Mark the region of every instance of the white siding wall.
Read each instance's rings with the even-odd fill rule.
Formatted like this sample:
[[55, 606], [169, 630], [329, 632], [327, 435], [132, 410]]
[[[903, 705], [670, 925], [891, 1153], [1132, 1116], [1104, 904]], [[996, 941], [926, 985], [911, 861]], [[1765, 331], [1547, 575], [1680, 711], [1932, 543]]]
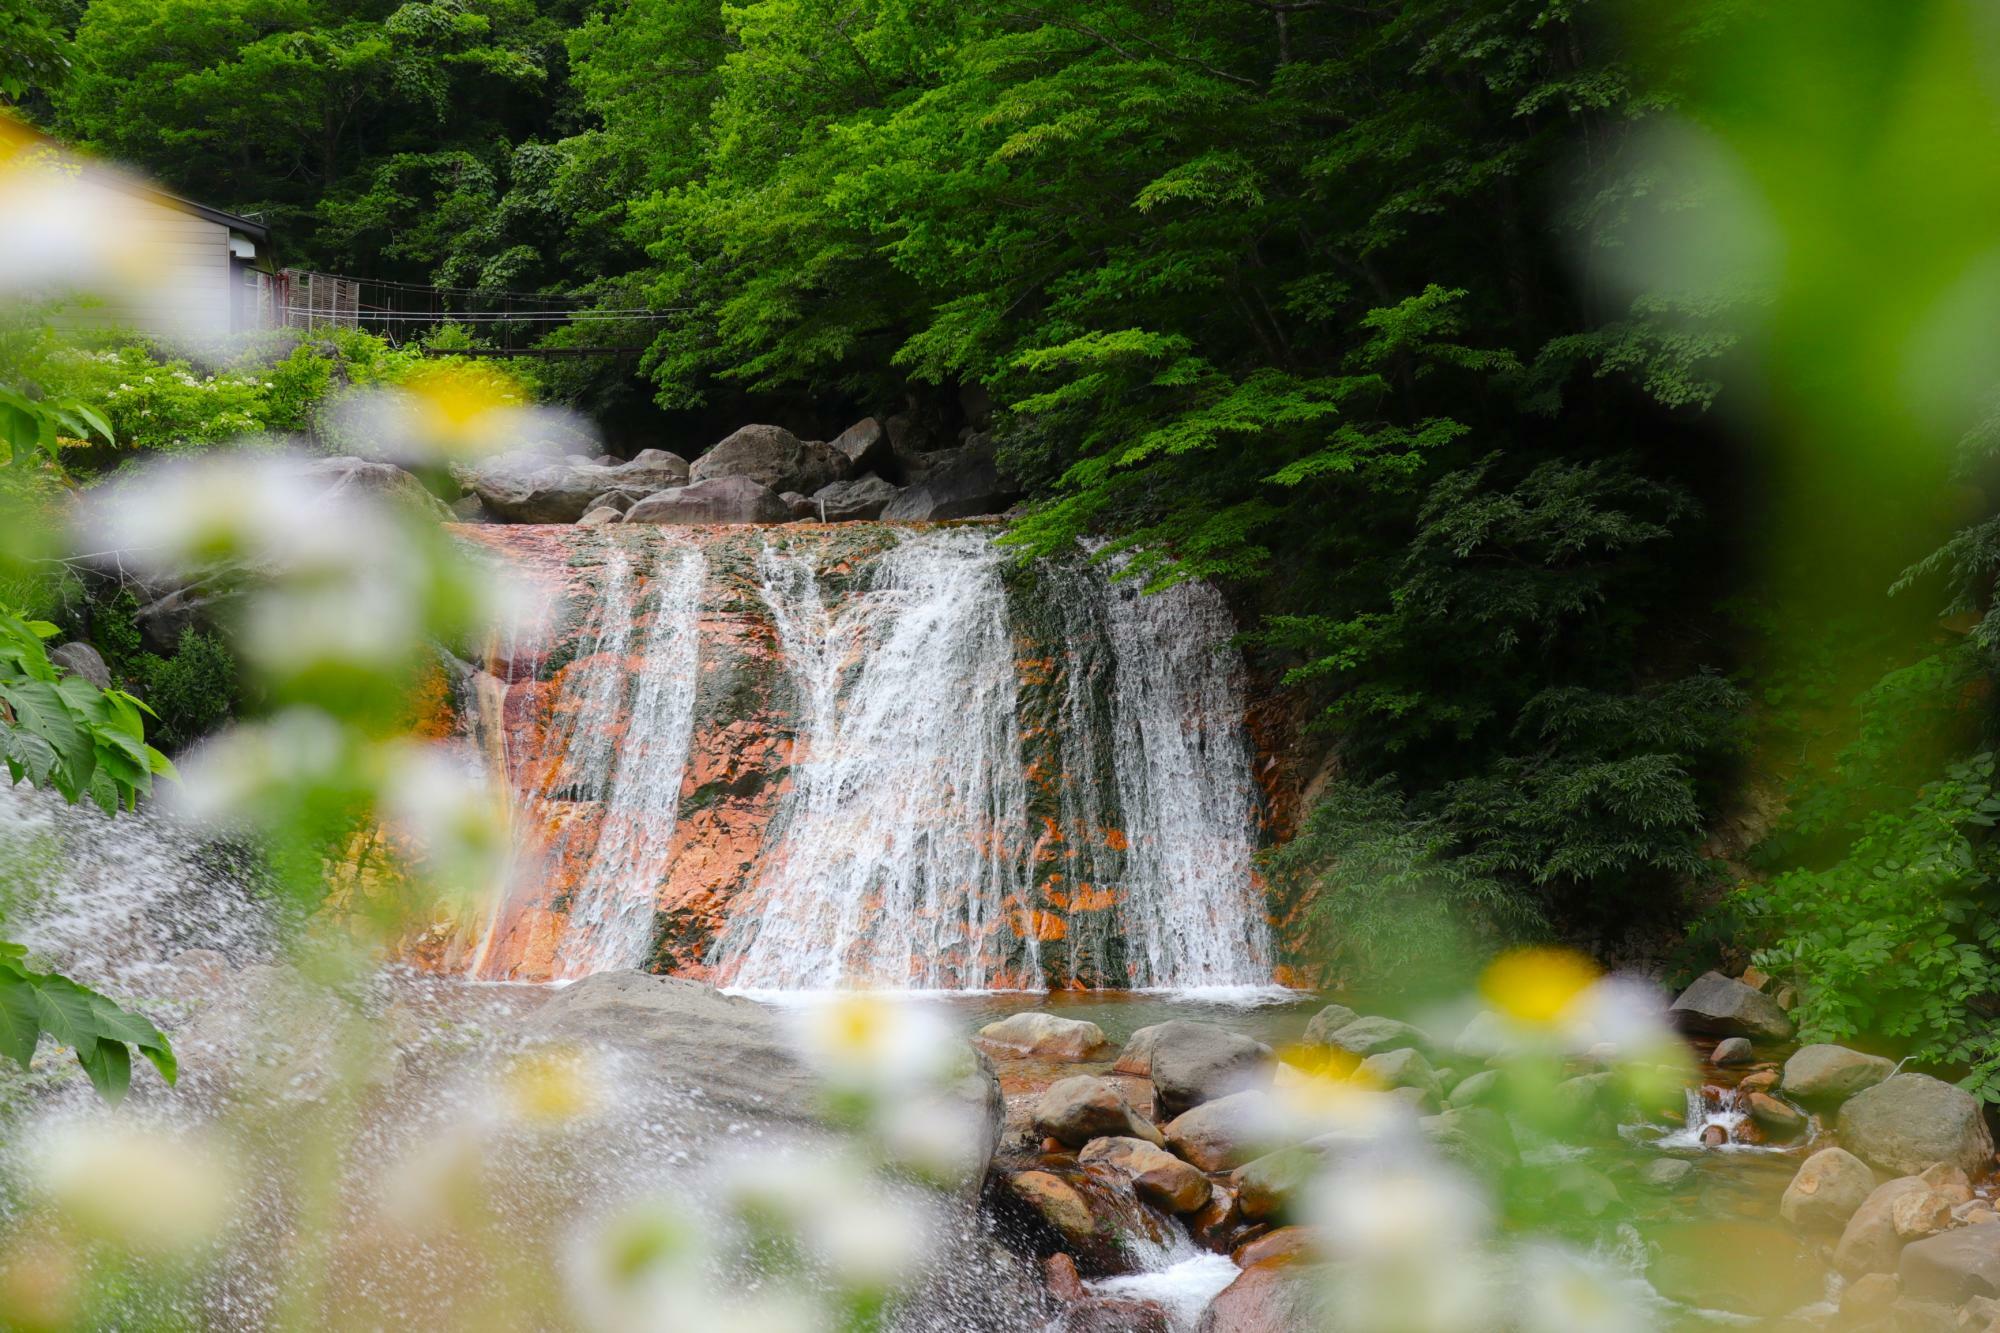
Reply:
[[163, 335], [202, 338], [228, 334], [231, 327], [231, 278], [228, 228], [149, 196], [91, 181], [106, 210], [120, 219], [114, 234], [129, 238], [129, 247], [116, 257], [114, 266], [123, 276], [97, 295], [95, 302], [75, 309], [68, 318], [78, 324], [130, 326]]

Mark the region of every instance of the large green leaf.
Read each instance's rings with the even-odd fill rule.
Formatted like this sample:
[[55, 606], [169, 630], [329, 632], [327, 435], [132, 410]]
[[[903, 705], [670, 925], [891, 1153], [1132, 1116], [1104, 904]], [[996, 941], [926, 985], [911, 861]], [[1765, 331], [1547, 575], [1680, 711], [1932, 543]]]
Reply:
[[177, 1061], [165, 1036], [144, 1016], [124, 1009], [108, 997], [59, 975], [30, 972], [20, 961], [23, 951], [17, 944], [0, 940], [0, 1054], [27, 1069], [43, 1034], [70, 1048], [102, 1097], [116, 1103], [130, 1086], [132, 1047], [140, 1050], [169, 1085], [177, 1081]]

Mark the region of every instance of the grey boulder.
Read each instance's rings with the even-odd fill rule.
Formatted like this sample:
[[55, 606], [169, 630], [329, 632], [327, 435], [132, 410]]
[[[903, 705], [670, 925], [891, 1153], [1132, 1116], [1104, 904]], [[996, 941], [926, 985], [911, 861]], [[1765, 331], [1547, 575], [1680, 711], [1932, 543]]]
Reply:
[[1205, 1172], [1230, 1171], [1260, 1156], [1274, 1146], [1272, 1140], [1277, 1128], [1277, 1112], [1268, 1093], [1248, 1090], [1202, 1104], [1170, 1121], [1164, 1128], [1166, 1146], [1178, 1156]]
[[1326, 1044], [1363, 1057], [1408, 1046], [1426, 1054], [1436, 1048], [1428, 1034], [1413, 1025], [1386, 1017], [1372, 1016], [1358, 1019], [1340, 1028], [1326, 1038]]
[[1884, 1081], [1894, 1073], [1896, 1063], [1883, 1057], [1869, 1055], [1832, 1044], [1809, 1044], [1798, 1049], [1784, 1064], [1781, 1091], [1802, 1101], [1828, 1103], [1845, 1100]]
[[1787, 1015], [1771, 998], [1740, 981], [1712, 971], [1701, 976], [1680, 995], [1669, 1009], [1669, 1015], [1685, 1032], [1722, 1037], [1740, 1037], [1782, 1041], [1791, 1038], [1795, 1028]]
[[1858, 1093], [1843, 1105], [1836, 1120], [1840, 1143], [1868, 1164], [1890, 1175], [1918, 1174], [1933, 1162], [1945, 1162], [1976, 1176], [1984, 1173], [1992, 1164], [1994, 1146], [1977, 1101], [1966, 1091], [1921, 1073], [1898, 1074]]
[[893, 482], [904, 476], [904, 463], [898, 455], [886, 429], [877, 418], [870, 416], [852, 425], [830, 442], [830, 447], [846, 458], [851, 476], [872, 473]]
[[700, 483], [728, 478], [747, 478], [775, 492], [794, 491], [808, 496], [847, 473], [847, 457], [823, 442], [801, 440], [783, 427], [755, 423], [738, 429], [696, 460], [688, 472], [690, 481]]
[[925, 457], [921, 474], [880, 515], [891, 521], [936, 521], [1001, 513], [1020, 496], [1020, 487], [999, 469], [991, 442], [980, 436], [965, 445]]
[[1866, 1164], [1845, 1149], [1831, 1147], [1812, 1154], [1800, 1167], [1783, 1195], [1779, 1211], [1784, 1220], [1802, 1230], [1823, 1230], [1836, 1233], [1843, 1228], [1876, 1188], [1876, 1176]]
[[1072, 1148], [1080, 1148], [1098, 1138], [1138, 1138], [1157, 1146], [1165, 1142], [1159, 1130], [1132, 1110], [1111, 1081], [1091, 1075], [1078, 1075], [1056, 1081], [1044, 1091], [1034, 1106], [1033, 1121], [1036, 1132]]
[[871, 475], [832, 483], [813, 494], [812, 505], [825, 521], [832, 522], [875, 519], [900, 495], [900, 488], [878, 476]]
[[648, 496], [627, 509], [624, 521], [629, 524], [648, 523], [666, 525], [739, 524], [770, 524], [787, 522], [793, 515], [775, 491], [745, 476], [732, 476], [704, 481]]
[[102, 690], [111, 686], [110, 670], [99, 652], [88, 643], [73, 640], [59, 645], [48, 652], [49, 661], [67, 674], [77, 676]]
[[1905, 1297], [1939, 1301], [1956, 1307], [1977, 1297], [2000, 1297], [2000, 1226], [1978, 1225], [1949, 1231], [1910, 1243], [1903, 1248], [1897, 1267]]
[[1358, 1012], [1347, 1006], [1335, 1003], [1327, 1005], [1315, 1014], [1308, 1024], [1302, 1036], [1305, 1043], [1317, 1045], [1326, 1045], [1333, 1034], [1360, 1017]]
[[1229, 1094], [1270, 1086], [1275, 1073], [1271, 1050], [1264, 1044], [1214, 1024], [1188, 1020], [1175, 1020], [1159, 1025], [1152, 1038], [1151, 1076], [1161, 1115], [1172, 1116]]
[[452, 517], [449, 507], [430, 492], [416, 476], [401, 467], [382, 461], [343, 455], [313, 459], [302, 469], [310, 480], [323, 484], [328, 498], [347, 492], [361, 493], [406, 506], [423, 516], [446, 520]]
[[689, 475], [686, 461], [664, 450], [649, 449], [624, 464], [609, 465], [565, 455], [522, 452], [500, 455], [454, 471], [461, 483], [478, 496], [487, 511], [507, 521], [533, 523], [574, 523], [608, 492], [647, 494], [684, 483]]

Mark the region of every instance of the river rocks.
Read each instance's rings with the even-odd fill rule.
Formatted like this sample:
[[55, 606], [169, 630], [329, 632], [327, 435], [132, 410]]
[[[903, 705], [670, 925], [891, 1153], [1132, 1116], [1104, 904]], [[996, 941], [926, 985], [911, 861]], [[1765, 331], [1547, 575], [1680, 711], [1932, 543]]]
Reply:
[[645, 495], [682, 484], [689, 478], [687, 462], [664, 450], [648, 449], [629, 462], [612, 466], [570, 456], [525, 451], [499, 455], [453, 470], [459, 481], [479, 497], [486, 511], [506, 521], [532, 523], [573, 523], [593, 506], [593, 501], [611, 491]]
[[1822, 1149], [1806, 1159], [1785, 1191], [1780, 1204], [1780, 1214], [1787, 1222], [1801, 1230], [1839, 1232], [1875, 1189], [1877, 1177], [1863, 1161], [1840, 1147]]
[[1080, 1164], [1099, 1167], [1129, 1179], [1137, 1196], [1173, 1213], [1193, 1213], [1208, 1205], [1212, 1191], [1207, 1178], [1196, 1168], [1160, 1148], [1152, 1138], [1107, 1137], [1090, 1142], [1077, 1157]]
[[1745, 1037], [1730, 1037], [1718, 1042], [1711, 1055], [1711, 1062], [1719, 1067], [1743, 1066], [1753, 1063], [1756, 1057], [1752, 1043]]
[[1782, 1009], [1769, 997], [1739, 981], [1711, 971], [1698, 978], [1670, 1005], [1669, 1016], [1683, 1031], [1704, 1035], [1784, 1041], [1793, 1036], [1794, 1026]]
[[429, 518], [448, 519], [452, 516], [444, 502], [432, 494], [416, 476], [400, 467], [383, 461], [344, 455], [316, 458], [304, 464], [302, 471], [309, 481], [324, 485], [326, 499], [351, 491], [375, 496]]
[[1102, 1295], [1086, 1295], [1068, 1307], [1054, 1327], [1055, 1333], [1173, 1333], [1171, 1321], [1165, 1309], [1154, 1301]]
[[623, 520], [628, 524], [649, 523], [665, 525], [736, 524], [763, 524], [784, 523], [793, 515], [774, 490], [745, 476], [725, 476], [654, 494], [630, 507]]
[[1303, 1036], [1304, 1043], [1315, 1045], [1328, 1045], [1333, 1034], [1361, 1017], [1356, 1011], [1342, 1004], [1329, 1004], [1315, 1014], [1306, 1027]]
[[1646, 1165], [1638, 1174], [1638, 1181], [1645, 1188], [1664, 1191], [1672, 1190], [1689, 1183], [1695, 1172], [1693, 1164], [1685, 1159], [1669, 1157], [1663, 1157]]
[[1020, 494], [1018, 485], [999, 471], [990, 442], [977, 439], [963, 446], [924, 457], [922, 475], [883, 510], [882, 518], [894, 521], [935, 521], [998, 513], [1009, 507]]
[[1458, 1081], [1452, 1088], [1447, 1101], [1452, 1108], [1478, 1106], [1491, 1099], [1500, 1092], [1504, 1074], [1496, 1068], [1478, 1071]]
[[983, 1026], [976, 1037], [977, 1043], [997, 1053], [1055, 1061], [1076, 1062], [1101, 1059], [1109, 1055], [1110, 1048], [1099, 1026], [1087, 1021], [1063, 1018], [1043, 1011], [1025, 1011]]
[[1362, 1017], [1340, 1028], [1326, 1038], [1326, 1044], [1363, 1057], [1403, 1047], [1426, 1051], [1434, 1049], [1434, 1044], [1426, 1033], [1410, 1024], [1386, 1017]]
[[1979, 1226], [1957, 1229], [1906, 1245], [1896, 1266], [1905, 1296], [1957, 1305], [1978, 1297], [2000, 1297], [2000, 1226]]
[[47, 651], [50, 662], [65, 674], [76, 676], [101, 689], [108, 689], [112, 683], [108, 666], [99, 652], [88, 643], [72, 640]]
[[1275, 1112], [1267, 1093], [1245, 1091], [1204, 1103], [1180, 1115], [1163, 1127], [1167, 1146], [1179, 1156], [1205, 1172], [1228, 1171], [1259, 1156], [1269, 1147]]
[[1906, 1242], [1934, 1235], [1950, 1227], [1952, 1200], [1938, 1190], [1926, 1188], [1906, 1192], [1896, 1199], [1890, 1209], [1891, 1223], [1898, 1237]]
[[1007, 1194], [1053, 1234], [1061, 1248], [1074, 1255], [1081, 1269], [1098, 1272], [1115, 1271], [1123, 1265], [1115, 1231], [1107, 1219], [1100, 1217], [1083, 1191], [1052, 1171], [1032, 1169], [1014, 1172], [1004, 1177], [1003, 1186]]
[[621, 515], [640, 499], [644, 498], [644, 494], [615, 488], [592, 498], [585, 513], [598, 508], [611, 508]]
[[1197, 1333], [1287, 1333], [1296, 1330], [1324, 1327], [1320, 1282], [1316, 1280], [1314, 1267], [1283, 1255], [1245, 1268], [1231, 1284], [1216, 1296], [1197, 1324]]
[[1906, 1194], [1926, 1189], [1923, 1182], [1914, 1176], [1903, 1176], [1885, 1182], [1870, 1193], [1846, 1224], [1834, 1253], [1834, 1267], [1848, 1276], [1893, 1270], [1904, 1240], [1895, 1231], [1893, 1213], [1895, 1203]]
[[1110, 1081], [1094, 1076], [1079, 1075], [1054, 1082], [1037, 1101], [1032, 1120], [1037, 1133], [1077, 1149], [1095, 1139], [1131, 1137], [1156, 1145], [1165, 1143], [1160, 1131], [1133, 1111]]
[[1425, 1116], [1418, 1121], [1419, 1130], [1442, 1157], [1488, 1179], [1494, 1179], [1518, 1160], [1518, 1148], [1508, 1119], [1497, 1111], [1480, 1107], [1457, 1107], [1438, 1114]]
[[892, 482], [901, 480], [904, 475], [904, 463], [898, 456], [886, 430], [876, 418], [868, 417], [852, 425], [830, 442], [830, 446], [847, 460], [850, 475], [875, 474]]
[[1236, 1193], [1240, 1210], [1247, 1219], [1260, 1221], [1287, 1213], [1291, 1201], [1324, 1169], [1325, 1153], [1306, 1146], [1293, 1146], [1259, 1156], [1232, 1171], [1228, 1183]]
[[1424, 1056], [1413, 1048], [1404, 1047], [1370, 1056], [1362, 1062], [1357, 1072], [1359, 1078], [1385, 1089], [1409, 1088], [1417, 1090], [1434, 1109], [1441, 1096], [1438, 1076]]
[[1885, 1058], [1862, 1053], [1837, 1045], [1820, 1043], [1802, 1046], [1787, 1059], [1783, 1068], [1781, 1087], [1786, 1094], [1801, 1101], [1827, 1104], [1842, 1101], [1882, 1082], [1894, 1073], [1895, 1063]]
[[1878, 1170], [1897, 1175], [1917, 1173], [1933, 1162], [1947, 1162], [1975, 1175], [1990, 1167], [1994, 1147], [1976, 1100], [1963, 1090], [1920, 1073], [1898, 1074], [1858, 1093], [1841, 1107], [1836, 1128], [1842, 1145]]
[[1804, 1132], [1808, 1123], [1805, 1115], [1795, 1108], [1777, 1098], [1761, 1092], [1752, 1092], [1747, 1099], [1747, 1109], [1754, 1123], [1773, 1139], [1788, 1140]]
[[1211, 1100], [1254, 1087], [1269, 1087], [1273, 1074], [1270, 1047], [1214, 1024], [1176, 1019], [1158, 1026], [1151, 1038], [1150, 1074], [1161, 1114], [1170, 1117]]
[[901, 491], [898, 487], [878, 476], [871, 475], [848, 480], [836, 481], [816, 492], [811, 501], [813, 515], [827, 522], [853, 521], [878, 518]]
[[1167, 1024], [1156, 1024], [1135, 1030], [1120, 1051], [1113, 1067], [1113, 1072], [1151, 1078], [1154, 1048]]
[[595, 507], [586, 512], [577, 522], [578, 527], [595, 527], [615, 524], [621, 521], [623, 516], [620, 510], [607, 505]]
[[849, 464], [844, 454], [821, 442], [803, 441], [780, 426], [754, 424], [741, 427], [698, 458], [688, 470], [688, 479], [695, 484], [734, 477], [751, 480], [775, 493], [789, 491], [810, 495], [846, 474]]

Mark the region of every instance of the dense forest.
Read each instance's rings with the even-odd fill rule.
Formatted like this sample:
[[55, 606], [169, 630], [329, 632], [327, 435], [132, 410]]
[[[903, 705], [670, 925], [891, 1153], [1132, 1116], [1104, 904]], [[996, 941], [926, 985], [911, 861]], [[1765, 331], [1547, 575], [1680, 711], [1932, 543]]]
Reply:
[[[1990, 826], [2000, 805], [1984, 738], [1997, 628], [1986, 616], [2000, 524], [1977, 489], [1997, 437], [1973, 373], [1931, 356], [1927, 417], [1901, 398], [1900, 339], [1981, 241], [1925, 223], [1927, 203], [1992, 197], [1991, 167], [1954, 158], [1952, 89], [1975, 77], [1910, 14], [1849, 2], [1838, 34], [1798, 43], [1792, 5], [1619, 5], [1571, 0], [1057, 0], [990, 3], [437, 0], [43, 0], [5, 18], [6, 91], [26, 117], [205, 202], [266, 220], [287, 263], [358, 276], [570, 296], [649, 315], [613, 325], [633, 355], [548, 363], [542, 387], [605, 420], [624, 453], [752, 419], [791, 422], [823, 439], [862, 412], [910, 414], [942, 434], [989, 423], [1032, 504], [1009, 538], [1030, 554], [1103, 535], [1153, 584], [1204, 576], [1229, 589], [1257, 668], [1295, 700], [1319, 768], [1299, 835], [1270, 859], [1274, 883], [1310, 895], [1332, 966], [1359, 984], [1448, 954], [1458, 939], [1550, 934], [1675, 967], [1756, 960], [1798, 990], [1808, 1036], [1877, 1039], [1982, 1080], [2000, 1065]], [[1826, 161], [1783, 156], [1731, 118], [1775, 106], [1826, 144]], [[1732, 222], [1733, 188], [1826, 207], [1772, 212], [1775, 239]], [[1870, 249], [1813, 230], [1826, 215], [1863, 219]], [[1713, 143], [1737, 149], [1743, 179], [1714, 170]]]

